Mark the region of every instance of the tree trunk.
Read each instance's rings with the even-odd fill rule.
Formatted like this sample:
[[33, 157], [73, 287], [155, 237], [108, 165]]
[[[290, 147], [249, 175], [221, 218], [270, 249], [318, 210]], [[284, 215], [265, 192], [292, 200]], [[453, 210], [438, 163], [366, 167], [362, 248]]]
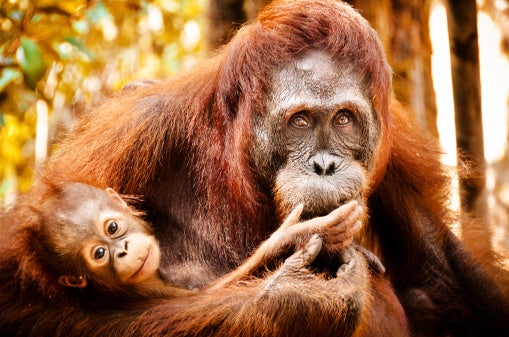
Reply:
[[487, 213], [485, 178], [485, 164], [482, 119], [480, 81], [478, 40], [477, 27], [477, 12], [475, 0], [465, 0], [461, 1], [451, 0], [446, 0], [451, 60], [451, 69], [455, 110], [456, 139], [460, 162], [466, 157], [473, 174], [467, 178], [460, 179], [460, 202], [463, 209], [482, 219], [486, 219]]
[[406, 106], [412, 110], [420, 126], [439, 136], [436, 123], [437, 111], [431, 69], [431, 44], [429, 32], [429, 16], [431, 8], [431, 0], [412, 0], [408, 1], [398, 0], [351, 0], [350, 2], [373, 26], [380, 36], [395, 75], [393, 83], [396, 97]]
[[208, 10], [208, 26], [206, 38], [208, 49], [213, 50], [229, 41], [234, 34], [235, 30], [243, 24], [246, 20], [246, 16], [243, 9], [244, 1], [242, 0], [210, 0]]
[[208, 27], [206, 39], [208, 49], [212, 50], [228, 42], [238, 28], [247, 21], [257, 17], [259, 11], [271, 0], [210, 0], [208, 8]]

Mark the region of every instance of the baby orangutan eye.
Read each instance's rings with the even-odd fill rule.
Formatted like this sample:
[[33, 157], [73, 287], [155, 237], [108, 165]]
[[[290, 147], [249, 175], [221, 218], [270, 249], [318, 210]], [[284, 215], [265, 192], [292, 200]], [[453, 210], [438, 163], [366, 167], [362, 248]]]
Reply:
[[94, 259], [98, 260], [103, 259], [106, 253], [106, 249], [103, 247], [98, 247], [94, 252], [93, 256], [94, 258]]
[[117, 223], [118, 222], [112, 221], [108, 224], [107, 230], [108, 234], [112, 235], [116, 233], [117, 232], [119, 227]]

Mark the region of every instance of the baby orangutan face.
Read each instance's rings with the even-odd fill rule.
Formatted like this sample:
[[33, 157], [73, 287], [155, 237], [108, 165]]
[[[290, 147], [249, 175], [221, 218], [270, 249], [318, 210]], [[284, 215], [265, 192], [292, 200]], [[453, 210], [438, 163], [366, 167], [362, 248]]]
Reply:
[[134, 218], [129, 214], [118, 212], [112, 209], [104, 209], [92, 225], [93, 234], [82, 245], [82, 256], [91, 272], [100, 279], [106, 280], [113, 278], [122, 283], [140, 283], [155, 274], [159, 266], [160, 256], [159, 248], [153, 236], [147, 234]]
[[84, 287], [88, 278], [105, 283], [111, 286], [120, 286], [126, 284], [139, 284], [157, 276], [160, 260], [160, 252], [158, 244], [146, 223], [125, 202], [117, 193], [110, 188], [103, 190], [81, 183], [69, 183], [63, 187], [61, 197], [53, 201], [55, 208], [55, 218], [53, 229], [59, 229], [52, 234], [57, 253], [66, 256], [80, 255], [80, 261], [75, 261], [76, 271], [61, 277], [59, 282], [67, 286]]

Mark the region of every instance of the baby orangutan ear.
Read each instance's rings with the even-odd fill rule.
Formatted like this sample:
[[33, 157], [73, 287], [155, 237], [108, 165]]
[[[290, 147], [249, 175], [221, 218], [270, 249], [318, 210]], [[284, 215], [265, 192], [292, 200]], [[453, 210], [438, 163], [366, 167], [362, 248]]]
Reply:
[[60, 277], [58, 282], [62, 285], [68, 287], [83, 288], [87, 286], [87, 280], [86, 278], [82, 276], [77, 276], [65, 275]]
[[107, 187], [105, 190], [120, 206], [124, 208], [128, 208], [127, 204], [117, 192], [111, 188]]

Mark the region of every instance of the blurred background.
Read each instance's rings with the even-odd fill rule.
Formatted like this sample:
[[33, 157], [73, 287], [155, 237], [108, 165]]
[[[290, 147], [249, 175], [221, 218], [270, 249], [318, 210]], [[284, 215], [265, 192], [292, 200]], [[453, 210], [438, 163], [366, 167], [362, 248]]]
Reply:
[[[82, 0], [0, 0], [0, 205], [9, 205], [18, 193], [29, 188], [37, 168], [54, 149], [57, 142], [89, 105], [133, 81], [171, 76], [183, 68], [190, 67], [226, 42], [242, 24], [254, 18], [268, 0], [159, 0], [151, 1], [129, 0], [102, 1]], [[509, 43], [509, 0], [354, 0], [349, 1], [377, 29], [393, 68], [396, 97], [406, 105], [421, 126], [439, 137], [444, 147], [444, 163], [455, 166], [460, 152], [459, 167], [468, 166], [475, 179], [457, 181], [458, 194], [451, 196], [451, 208], [461, 207], [488, 222], [479, 241], [498, 250], [509, 250], [509, 151], [508, 147]], [[463, 227], [459, 224], [454, 230], [461, 235]]]

